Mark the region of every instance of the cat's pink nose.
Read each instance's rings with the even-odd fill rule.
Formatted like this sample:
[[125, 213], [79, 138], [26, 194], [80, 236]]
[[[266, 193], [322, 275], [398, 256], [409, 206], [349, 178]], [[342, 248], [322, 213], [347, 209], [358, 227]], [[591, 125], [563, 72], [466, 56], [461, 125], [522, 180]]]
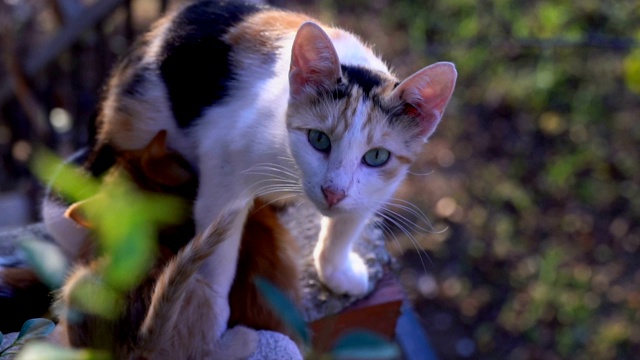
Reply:
[[346, 197], [346, 193], [344, 190], [340, 189], [335, 189], [330, 187], [326, 187], [322, 186], [321, 189], [329, 207], [331, 207], [337, 204], [341, 201]]

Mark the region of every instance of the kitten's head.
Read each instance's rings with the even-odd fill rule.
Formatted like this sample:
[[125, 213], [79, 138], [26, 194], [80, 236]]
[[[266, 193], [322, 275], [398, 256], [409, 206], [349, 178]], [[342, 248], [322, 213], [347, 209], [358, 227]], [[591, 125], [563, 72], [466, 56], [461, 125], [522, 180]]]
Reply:
[[[110, 195], [104, 190], [118, 182], [125, 182], [136, 185], [130, 190], [138, 190], [150, 193], [158, 193], [184, 200], [184, 209], [176, 210], [176, 214], [183, 212], [187, 213], [188, 203], [195, 198], [197, 186], [197, 175], [186, 160], [176, 152], [167, 148], [166, 144], [167, 130], [160, 130], [145, 148], [137, 150], [124, 150], [118, 153], [116, 162], [108, 171], [103, 180], [103, 186], [98, 193], [88, 198], [70, 205], [64, 215], [73, 220], [79, 225], [90, 229], [95, 227], [91, 219], [98, 208], [104, 210], [105, 205], [111, 204]], [[186, 233], [192, 226], [190, 221], [180, 222], [180, 229]], [[169, 225], [162, 227], [167, 232], [172, 229]], [[182, 200], [176, 204], [182, 204]]]
[[312, 23], [306, 23], [299, 30], [293, 44], [291, 66], [289, 76], [290, 94], [287, 118], [291, 151], [300, 170], [304, 191], [325, 216], [343, 212], [365, 212], [376, 208], [390, 197], [404, 176], [408, 168], [420, 153], [424, 143], [437, 127], [453, 91], [457, 74], [452, 63], [437, 63], [419, 71], [400, 83], [389, 74], [360, 66], [342, 65], [330, 39], [320, 27]]

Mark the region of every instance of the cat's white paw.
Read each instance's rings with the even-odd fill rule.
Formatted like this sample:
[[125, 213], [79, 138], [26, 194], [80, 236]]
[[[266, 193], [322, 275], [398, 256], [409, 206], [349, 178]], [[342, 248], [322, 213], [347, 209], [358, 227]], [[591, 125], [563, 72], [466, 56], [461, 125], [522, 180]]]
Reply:
[[238, 359], [246, 359], [250, 356], [257, 350], [259, 341], [259, 335], [257, 331], [240, 325], [236, 326], [236, 327], [229, 329], [221, 336], [217, 355], [220, 356], [216, 358], [233, 360]]
[[257, 350], [246, 360], [303, 360], [303, 356], [300, 349], [298, 347], [288, 336], [277, 332], [265, 330], [258, 330], [259, 338]]
[[361, 296], [366, 294], [369, 290], [368, 270], [364, 262], [360, 256], [355, 253], [351, 252], [347, 262], [336, 262], [332, 259], [328, 259], [318, 254], [314, 254], [315, 266], [321, 281], [334, 292], [340, 294], [347, 294], [355, 296]]

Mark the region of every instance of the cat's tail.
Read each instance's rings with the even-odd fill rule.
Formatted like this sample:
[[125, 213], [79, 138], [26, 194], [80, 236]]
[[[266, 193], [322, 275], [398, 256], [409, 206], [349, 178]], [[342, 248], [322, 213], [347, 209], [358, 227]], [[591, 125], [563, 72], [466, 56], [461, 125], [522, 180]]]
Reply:
[[91, 290], [103, 286], [103, 280], [101, 270], [101, 260], [97, 260], [87, 265], [77, 265], [71, 272], [63, 287], [57, 291], [56, 299], [53, 304], [53, 310], [60, 322], [61, 331], [64, 335], [63, 343], [75, 347], [102, 349], [111, 349], [115, 341], [114, 334], [118, 332], [115, 318], [107, 318], [87, 310], [88, 304], [101, 300], [93, 297], [95, 292]]
[[182, 298], [193, 276], [207, 258], [212, 254], [215, 249], [226, 237], [231, 228], [233, 220], [238, 216], [238, 211], [230, 211], [224, 213], [218, 220], [214, 222], [201, 234], [195, 236], [166, 266], [156, 283], [150, 306], [139, 333], [139, 348], [142, 352], [151, 350], [158, 344], [165, 343], [171, 335], [175, 324]]

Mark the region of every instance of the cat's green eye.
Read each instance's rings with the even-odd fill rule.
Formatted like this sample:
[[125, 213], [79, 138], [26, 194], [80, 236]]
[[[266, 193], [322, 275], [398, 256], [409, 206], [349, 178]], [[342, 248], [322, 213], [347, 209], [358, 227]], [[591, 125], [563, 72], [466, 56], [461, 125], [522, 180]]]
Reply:
[[387, 163], [390, 157], [390, 152], [383, 148], [376, 148], [370, 150], [363, 156], [362, 161], [367, 165], [373, 167], [378, 167], [382, 166]]
[[308, 139], [311, 145], [317, 150], [323, 152], [329, 152], [331, 148], [331, 143], [328, 135], [323, 132], [316, 130], [309, 130], [308, 135]]

